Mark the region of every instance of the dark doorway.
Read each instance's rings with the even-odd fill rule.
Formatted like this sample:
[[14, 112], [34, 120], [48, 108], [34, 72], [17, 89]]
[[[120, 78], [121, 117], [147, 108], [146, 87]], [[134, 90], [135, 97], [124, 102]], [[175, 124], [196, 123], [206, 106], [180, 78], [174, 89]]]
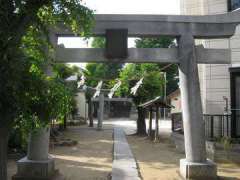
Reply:
[[231, 87], [231, 103], [232, 121], [232, 133], [231, 133], [233, 138], [240, 137], [240, 67], [233, 67], [235, 68], [230, 68]]

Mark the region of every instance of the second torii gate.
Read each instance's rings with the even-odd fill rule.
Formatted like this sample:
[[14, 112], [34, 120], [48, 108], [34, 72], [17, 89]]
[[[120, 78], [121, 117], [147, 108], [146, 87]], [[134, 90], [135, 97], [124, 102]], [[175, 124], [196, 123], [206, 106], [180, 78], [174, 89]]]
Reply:
[[[206, 158], [206, 151], [202, 105], [201, 101], [198, 68], [197, 63], [212, 64], [227, 64], [231, 62], [231, 55], [230, 50], [214, 49], [206, 49], [195, 46], [195, 39], [230, 38], [234, 33], [237, 25], [240, 24], [240, 10], [234, 12], [220, 15], [198, 16], [157, 15], [95, 15], [96, 23], [92, 31], [94, 36], [106, 36], [106, 49], [68, 49], [61, 47], [56, 47], [56, 58], [62, 62], [117, 62], [150, 63], [148, 62], [161, 63], [165, 62], [179, 64], [180, 87], [182, 97], [183, 117], [184, 127], [185, 149], [186, 159], [180, 160], [180, 174], [186, 179], [190, 178], [195, 179], [201, 178], [206, 179], [215, 179], [217, 175], [216, 165]], [[127, 49], [127, 37], [157, 37], [165, 35], [177, 38], [178, 44], [178, 48], [160, 49]], [[57, 45], [56, 37], [63, 36], [74, 36], [74, 34], [62, 25], [57, 28], [52, 30], [53, 34], [52, 40]]]

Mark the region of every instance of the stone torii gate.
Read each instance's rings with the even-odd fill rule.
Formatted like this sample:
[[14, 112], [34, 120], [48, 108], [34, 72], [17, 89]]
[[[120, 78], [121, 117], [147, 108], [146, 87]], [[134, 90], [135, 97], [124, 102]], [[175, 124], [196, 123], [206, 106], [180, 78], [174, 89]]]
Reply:
[[[206, 158], [206, 151], [202, 105], [201, 101], [198, 68], [197, 64], [203, 63], [206, 64], [227, 64], [231, 62], [231, 55], [230, 50], [216, 49], [206, 49], [201, 46], [195, 46], [195, 39], [229, 38], [234, 35], [236, 27], [240, 22], [240, 10], [225, 14], [218, 15], [196, 16], [160, 15], [95, 15], [96, 22], [92, 32], [94, 36], [106, 36], [106, 49], [68, 49], [56, 46], [56, 58], [62, 62], [121, 62], [146, 63], [150, 62], [159, 63], [175, 63], [179, 64], [180, 87], [182, 97], [183, 117], [184, 127], [185, 149], [186, 158], [180, 161], [180, 174], [186, 179], [191, 178], [196, 179], [200, 178], [209, 179], [215, 179], [217, 175], [216, 165]], [[178, 48], [160, 49], [127, 49], [127, 37], [157, 37], [165, 35], [177, 38]], [[57, 37], [62, 36], [74, 36], [74, 34], [67, 28], [60, 24], [58, 29], [52, 29], [53, 35], [52, 40], [57, 46]]]

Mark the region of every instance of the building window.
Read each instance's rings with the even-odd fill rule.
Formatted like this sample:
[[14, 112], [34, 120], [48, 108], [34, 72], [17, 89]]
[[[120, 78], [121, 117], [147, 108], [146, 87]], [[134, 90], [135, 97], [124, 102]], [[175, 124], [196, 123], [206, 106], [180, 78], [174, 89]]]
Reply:
[[239, 8], [240, 8], [240, 0], [228, 0], [228, 10], [231, 11], [235, 10]]

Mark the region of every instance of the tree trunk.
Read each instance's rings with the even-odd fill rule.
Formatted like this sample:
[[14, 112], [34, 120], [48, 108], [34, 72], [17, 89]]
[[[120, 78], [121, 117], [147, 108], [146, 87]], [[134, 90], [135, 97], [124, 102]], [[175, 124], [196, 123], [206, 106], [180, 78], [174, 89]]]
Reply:
[[146, 130], [145, 115], [145, 110], [139, 107], [138, 108], [138, 112], [137, 127], [137, 134], [140, 135], [145, 135], [143, 136], [147, 135]]
[[67, 116], [65, 114], [64, 118], [64, 122], [63, 127], [64, 125], [64, 130], [68, 129], [67, 128]]
[[90, 100], [88, 104], [89, 104], [89, 116], [88, 114], [89, 118], [89, 127], [93, 127], [94, 126], [93, 123], [93, 116], [92, 107], [92, 103]]
[[8, 128], [2, 127], [0, 127], [0, 180], [7, 180], [7, 156], [8, 140]]

